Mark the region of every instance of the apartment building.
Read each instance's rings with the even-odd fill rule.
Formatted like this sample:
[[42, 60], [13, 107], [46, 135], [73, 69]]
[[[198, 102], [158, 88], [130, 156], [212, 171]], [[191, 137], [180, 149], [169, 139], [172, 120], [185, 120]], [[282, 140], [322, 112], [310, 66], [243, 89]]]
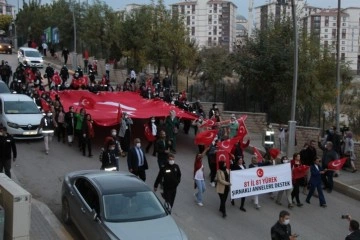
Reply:
[[236, 46], [240, 46], [245, 44], [245, 39], [247, 38], [248, 34], [248, 21], [245, 17], [241, 15], [237, 15], [236, 18]]
[[12, 5], [8, 4], [6, 0], [0, 0], [0, 14], [3, 15], [13, 15], [11, 16], [15, 17], [15, 7]]
[[230, 51], [233, 51], [236, 41], [236, 14], [237, 6], [230, 1], [212, 0], [186, 0], [183, 2], [176, 3], [171, 5], [171, 14], [183, 17], [186, 26], [189, 32], [190, 37], [196, 41], [200, 47], [207, 47], [222, 46]]
[[[349, 62], [351, 70], [360, 75], [360, 8], [351, 7], [342, 10], [341, 14], [340, 35], [340, 56], [342, 61]], [[330, 51], [335, 58], [336, 54], [337, 30], [337, 16], [338, 14], [337, 9], [323, 9], [322, 11], [315, 13], [303, 18], [303, 30], [320, 40], [319, 44]]]

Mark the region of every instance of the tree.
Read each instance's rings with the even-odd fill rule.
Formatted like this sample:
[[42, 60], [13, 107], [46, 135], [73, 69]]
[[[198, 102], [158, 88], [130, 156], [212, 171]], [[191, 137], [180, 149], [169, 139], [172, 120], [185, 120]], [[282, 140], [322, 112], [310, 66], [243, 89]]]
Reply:
[[12, 21], [12, 16], [8, 15], [0, 15], [0, 30], [4, 30], [6, 33]]

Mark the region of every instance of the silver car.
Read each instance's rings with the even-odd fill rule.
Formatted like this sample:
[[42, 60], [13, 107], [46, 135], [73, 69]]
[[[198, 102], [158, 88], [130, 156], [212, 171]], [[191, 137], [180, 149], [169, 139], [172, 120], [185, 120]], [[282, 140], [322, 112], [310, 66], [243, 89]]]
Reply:
[[27, 65], [31, 67], [34, 67], [43, 68], [43, 66], [44, 62], [43, 57], [39, 51], [37, 49], [25, 47], [21, 47], [18, 52], [18, 62], [20, 63], [24, 63], [25, 61]]
[[62, 187], [62, 218], [65, 223], [73, 223], [79, 230], [85, 239], [92, 240], [113, 240], [117, 239], [126, 240], [187, 240], [186, 234], [177, 225], [167, 210], [147, 185], [133, 174], [126, 172], [110, 172], [98, 170], [85, 170], [70, 173], [65, 176]]

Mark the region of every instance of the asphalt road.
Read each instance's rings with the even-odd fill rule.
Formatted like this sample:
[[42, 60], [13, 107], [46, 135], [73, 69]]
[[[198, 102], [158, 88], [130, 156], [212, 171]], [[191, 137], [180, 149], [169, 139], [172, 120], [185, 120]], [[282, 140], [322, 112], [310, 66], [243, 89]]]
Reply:
[[[236, 206], [231, 206], [230, 201], [227, 202], [227, 218], [223, 219], [218, 210], [220, 200], [214, 188], [210, 187], [207, 181], [203, 207], [196, 205], [193, 196], [194, 191], [193, 184], [193, 163], [197, 148], [193, 143], [193, 131], [189, 136], [180, 132], [178, 138], [178, 148], [175, 160], [181, 169], [183, 177], [179, 187], [172, 214], [176, 221], [184, 230], [191, 240], [221, 240], [244, 239], [257, 240], [270, 239], [270, 228], [276, 221], [281, 210], [286, 209], [286, 200], [283, 198], [283, 206], [279, 206], [265, 194], [260, 197], [261, 210], [255, 210], [250, 197], [246, 199], [245, 207], [247, 212], [239, 211], [239, 201], [236, 201]], [[43, 141], [23, 141], [17, 143], [18, 151], [17, 161], [13, 165], [13, 170], [22, 185], [26, 189], [37, 199], [47, 204], [60, 220], [61, 204], [60, 199], [62, 179], [65, 174], [72, 171], [86, 169], [99, 169], [100, 165], [98, 158], [100, 147], [106, 134], [110, 132], [110, 128], [96, 130], [97, 141], [94, 145], [93, 158], [84, 157], [76, 146], [70, 147], [54, 139], [50, 147], [50, 155], [45, 155]], [[360, 219], [360, 213], [359, 202], [336, 192], [329, 194], [325, 193], [328, 208], [324, 209], [319, 206], [318, 199], [313, 198], [310, 205], [306, 204], [301, 208], [296, 207], [290, 211], [293, 232], [299, 234], [298, 240], [327, 240], [344, 239], [348, 231], [348, 221], [340, 219], [340, 215], [349, 213], [356, 219]], [[147, 154], [149, 169], [147, 173], [147, 183], [152, 186], [156, 177], [158, 169], [156, 159], [151, 154]], [[17, 56], [1, 55], [2, 59], [8, 60], [15, 70]], [[142, 136], [141, 123], [135, 121], [133, 136]], [[75, 239], [82, 239], [72, 226], [69, 230]], [[127, 170], [125, 158], [121, 157], [120, 168]], [[246, 164], [250, 162], [250, 156], [246, 153], [245, 158]], [[206, 158], [204, 164], [207, 175], [209, 173]], [[305, 203], [305, 196], [301, 194], [301, 200]]]

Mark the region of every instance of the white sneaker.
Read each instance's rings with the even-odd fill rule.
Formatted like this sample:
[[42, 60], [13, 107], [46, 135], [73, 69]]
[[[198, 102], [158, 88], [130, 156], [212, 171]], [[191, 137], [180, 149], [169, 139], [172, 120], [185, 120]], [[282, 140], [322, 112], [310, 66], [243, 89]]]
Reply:
[[209, 184], [213, 187], [215, 187], [215, 182], [211, 182], [211, 184]]
[[256, 209], [260, 209], [262, 207], [258, 204], [256, 204], [255, 207]]
[[198, 205], [202, 207], [203, 205], [204, 204], [200, 202], [196, 204], [198, 204]]

